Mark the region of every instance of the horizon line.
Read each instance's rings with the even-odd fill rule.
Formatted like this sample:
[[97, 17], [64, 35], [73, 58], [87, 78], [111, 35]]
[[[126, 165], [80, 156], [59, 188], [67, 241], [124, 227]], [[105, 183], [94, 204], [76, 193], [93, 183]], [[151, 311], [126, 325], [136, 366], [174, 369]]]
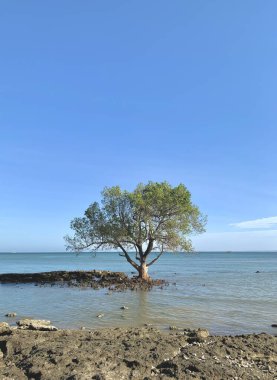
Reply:
[[[183, 251], [174, 252], [166, 251], [163, 253], [169, 253], [176, 254], [180, 253], [184, 254], [203, 253], [259, 253], [266, 252], [277, 253], [277, 250], [206, 250], [196, 250], [194, 251]], [[23, 253], [21, 254], [28, 253], [39, 253], [37, 254], [44, 253], [66, 253], [70, 254], [71, 253], [75, 254], [88, 253], [120, 253], [120, 251], [82, 251], [78, 252], [70, 251], [0, 251], [0, 254], [5, 253], [12, 254]], [[134, 251], [128, 251], [131, 253], [137, 253]], [[158, 253], [158, 250], [157, 252], [153, 251], [152, 253]]]

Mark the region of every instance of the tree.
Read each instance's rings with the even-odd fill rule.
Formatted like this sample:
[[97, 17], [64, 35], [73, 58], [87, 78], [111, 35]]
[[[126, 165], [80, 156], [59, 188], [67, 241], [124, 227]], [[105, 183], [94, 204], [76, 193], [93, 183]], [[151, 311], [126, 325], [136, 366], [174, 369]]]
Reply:
[[[97, 202], [92, 203], [85, 212], [84, 217], [72, 219], [71, 228], [75, 233], [73, 237], [66, 236], [67, 249], [77, 252], [88, 250], [96, 251], [100, 249], [119, 249], [121, 254], [138, 272], [138, 277], [144, 280], [150, 280], [147, 269], [156, 262], [164, 252], [191, 251], [192, 246], [188, 236], [193, 233], [203, 233], [206, 222], [206, 218], [191, 201], [191, 194], [183, 184], [173, 187], [168, 182], [150, 182], [146, 184], [139, 184], [133, 192], [121, 190], [119, 186], [104, 189], [102, 193], [102, 203], [101, 207]], [[136, 251], [135, 259], [131, 258], [130, 251]]]

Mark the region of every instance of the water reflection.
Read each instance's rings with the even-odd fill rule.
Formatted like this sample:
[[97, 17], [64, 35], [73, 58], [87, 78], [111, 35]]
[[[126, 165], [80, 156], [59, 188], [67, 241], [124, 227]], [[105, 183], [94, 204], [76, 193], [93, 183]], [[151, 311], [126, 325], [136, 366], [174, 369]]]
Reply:
[[149, 303], [149, 292], [145, 291], [139, 291], [137, 295], [138, 295], [137, 299], [138, 301], [137, 314], [137, 318], [140, 323], [147, 323], [149, 316], [151, 313], [151, 306]]

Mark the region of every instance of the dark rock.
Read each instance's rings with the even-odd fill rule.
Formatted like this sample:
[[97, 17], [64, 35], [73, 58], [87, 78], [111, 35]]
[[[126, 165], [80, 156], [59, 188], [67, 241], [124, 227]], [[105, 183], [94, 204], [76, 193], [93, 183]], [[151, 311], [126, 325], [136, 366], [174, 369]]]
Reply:
[[143, 281], [137, 277], [129, 278], [124, 272], [100, 271], [92, 270], [94, 271], [60, 271], [22, 274], [18, 273], [4, 274], [0, 274], [0, 283], [33, 283], [34, 285], [47, 286], [54, 286], [85, 287], [89, 287], [94, 289], [107, 288], [112, 291], [135, 290], [151, 290], [153, 286], [163, 286], [168, 284], [163, 280], [157, 280]]
[[177, 330], [179, 329], [175, 326], [171, 325], [170, 327], [169, 325], [169, 330]]
[[205, 329], [199, 329], [197, 330], [187, 330], [186, 329], [185, 334], [188, 335], [188, 341], [189, 343], [204, 342], [209, 336], [209, 331]]
[[124, 361], [126, 364], [128, 368], [132, 368], [132, 369], [136, 368], [140, 366], [140, 363], [136, 360], [130, 360], [124, 359]]
[[9, 317], [15, 317], [18, 315], [14, 312], [10, 312], [12, 313], [8, 313], [4, 316]]
[[189, 365], [186, 369], [190, 371], [191, 372], [202, 372], [194, 365]]
[[178, 365], [172, 361], [171, 360], [168, 360], [164, 361], [155, 368], [159, 369], [161, 374], [166, 375], [170, 377], [172, 377], [177, 378], [178, 370]]

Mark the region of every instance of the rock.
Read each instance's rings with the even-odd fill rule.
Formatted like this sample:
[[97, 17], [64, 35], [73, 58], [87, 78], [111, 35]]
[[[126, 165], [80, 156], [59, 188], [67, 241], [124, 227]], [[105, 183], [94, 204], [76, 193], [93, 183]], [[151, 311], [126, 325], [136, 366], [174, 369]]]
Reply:
[[200, 329], [196, 330], [196, 334], [199, 339], [203, 339], [204, 340], [209, 337], [209, 331], [206, 329], [202, 329], [198, 328]]
[[169, 326], [169, 330], [177, 330], [179, 329], [175, 326]]
[[99, 314], [98, 313], [97, 318], [101, 318], [105, 315], [103, 314]]
[[7, 327], [9, 327], [9, 324], [6, 322], [0, 322], [0, 328]]
[[4, 322], [0, 322], [0, 334], [4, 333], [8, 333], [11, 332], [11, 329], [8, 323]]
[[9, 317], [15, 317], [18, 315], [14, 312], [10, 312], [12, 313], [8, 313], [4, 316]]
[[209, 331], [205, 329], [199, 329], [197, 330], [185, 331], [185, 334], [188, 335], [188, 341], [189, 343], [193, 343], [198, 342], [196, 343], [204, 342], [209, 335]]
[[85, 330], [87, 328], [83, 326], [79, 328], [81, 329], [79, 330]]
[[260, 271], [256, 271], [255, 273], [262, 273]]
[[277, 328], [277, 324], [272, 324], [271, 327], [276, 328]]
[[127, 306], [123, 306], [119, 309], [124, 310], [128, 310], [129, 308]]
[[57, 331], [58, 329], [54, 326], [50, 325], [51, 322], [46, 320], [25, 319], [24, 319], [17, 321], [17, 325], [22, 329], [30, 330], [47, 331]]
[[106, 288], [111, 291], [140, 290], [151, 290], [155, 286], [163, 286], [167, 285], [167, 281], [155, 279], [148, 282], [142, 281], [136, 277], [129, 278], [125, 273], [121, 272], [102, 271], [93, 270], [89, 271], [58, 271], [34, 273], [20, 273], [0, 274], [0, 283], [15, 283], [19, 284], [28, 283], [32, 283], [37, 286], [42, 286], [81, 287], [97, 289]]

